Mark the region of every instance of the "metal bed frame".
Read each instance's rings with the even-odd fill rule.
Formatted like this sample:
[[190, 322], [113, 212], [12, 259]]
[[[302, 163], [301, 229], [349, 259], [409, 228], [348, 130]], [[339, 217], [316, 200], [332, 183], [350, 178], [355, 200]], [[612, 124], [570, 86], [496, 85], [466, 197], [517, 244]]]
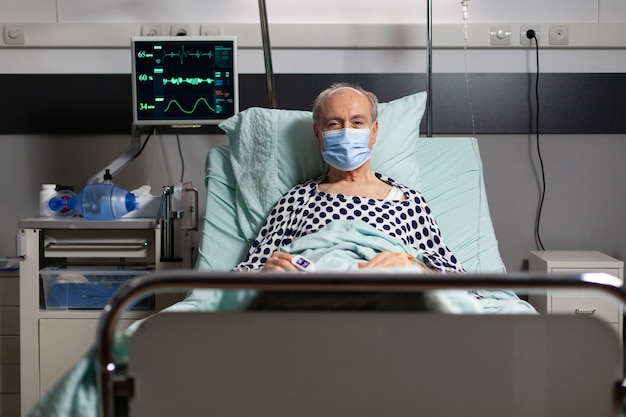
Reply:
[[[124, 396], [128, 387], [120, 377], [120, 370], [114, 360], [113, 347], [116, 325], [124, 310], [140, 296], [157, 291], [171, 291], [195, 288], [226, 289], [253, 289], [258, 291], [321, 292], [343, 293], [348, 292], [385, 292], [408, 293], [439, 289], [474, 289], [478, 288], [501, 289], [511, 289], [524, 291], [554, 289], [592, 289], [607, 293], [622, 303], [626, 302], [626, 296], [618, 278], [602, 273], [588, 273], [577, 276], [519, 274], [497, 275], [484, 274], [480, 275], [438, 274], [411, 275], [405, 274], [296, 274], [244, 274], [205, 272], [182, 270], [156, 273], [129, 281], [112, 299], [103, 312], [97, 335], [98, 383], [102, 417], [111, 417], [115, 415], [116, 396]], [[621, 381], [615, 381], [615, 388], [612, 394], [615, 404], [622, 404], [626, 393]]]

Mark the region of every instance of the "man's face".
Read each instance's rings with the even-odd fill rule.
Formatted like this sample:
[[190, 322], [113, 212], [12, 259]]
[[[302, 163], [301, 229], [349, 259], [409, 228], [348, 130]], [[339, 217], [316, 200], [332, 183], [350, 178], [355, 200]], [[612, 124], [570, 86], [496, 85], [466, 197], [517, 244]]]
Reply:
[[314, 125], [315, 134], [322, 150], [323, 148], [321, 137], [321, 131], [347, 128], [366, 129], [371, 129], [369, 148], [372, 148], [376, 138], [378, 123], [372, 121], [370, 104], [368, 99], [363, 94], [356, 90], [351, 88], [341, 88], [330, 95], [321, 105], [320, 110], [319, 125]]

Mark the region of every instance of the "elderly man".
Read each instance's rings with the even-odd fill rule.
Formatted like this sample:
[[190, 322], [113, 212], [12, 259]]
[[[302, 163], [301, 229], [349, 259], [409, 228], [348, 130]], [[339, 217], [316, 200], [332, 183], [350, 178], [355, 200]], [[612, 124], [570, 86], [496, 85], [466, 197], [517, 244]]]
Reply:
[[334, 84], [316, 97], [313, 107], [313, 129], [323, 157], [329, 166], [327, 175], [307, 181], [292, 188], [278, 201], [254, 242], [246, 259], [233, 270], [297, 271], [310, 269], [306, 260], [303, 265], [295, 262], [292, 254], [278, 249], [302, 237], [317, 232], [335, 221], [357, 221], [362, 222], [418, 251], [421, 259], [402, 251], [382, 250], [370, 259], [357, 261], [357, 266], [362, 269], [412, 266], [420, 269], [447, 272], [464, 272], [463, 268], [444, 243], [439, 229], [423, 196], [419, 192], [371, 170], [370, 158], [376, 142], [378, 129], [377, 110], [378, 100], [374, 94], [359, 87], [347, 84]]

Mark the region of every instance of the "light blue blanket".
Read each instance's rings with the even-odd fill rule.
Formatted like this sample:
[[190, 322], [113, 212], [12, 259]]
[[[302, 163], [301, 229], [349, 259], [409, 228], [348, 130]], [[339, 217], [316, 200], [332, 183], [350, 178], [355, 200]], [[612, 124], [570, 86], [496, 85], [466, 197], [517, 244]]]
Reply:
[[315, 264], [316, 271], [331, 271], [335, 272], [358, 271], [358, 262], [371, 260], [374, 256], [383, 251], [403, 252], [422, 262], [422, 256], [415, 248], [405, 245], [398, 240], [380, 231], [360, 220], [335, 220], [315, 233], [306, 235], [279, 249], [284, 252], [304, 256]]
[[[407, 253], [421, 260], [420, 254], [414, 249], [360, 221], [336, 221], [317, 232], [306, 236], [281, 249], [287, 252], [304, 256], [313, 261], [317, 271], [344, 271], [349, 272], [358, 270], [357, 262], [370, 260], [378, 253], [385, 250]], [[52, 390], [48, 392], [30, 415], [34, 417], [96, 417], [98, 408], [98, 394], [96, 388], [96, 360], [95, 349], [91, 349], [80, 361]], [[426, 293], [426, 301], [431, 309], [448, 313], [460, 313], [479, 314], [484, 312], [493, 313], [535, 313], [534, 309], [527, 303], [519, 299], [513, 292], [483, 290], [470, 292], [463, 290], [440, 290]], [[211, 311], [241, 309], [254, 294], [252, 291], [195, 290], [186, 299], [170, 307], [167, 311]], [[135, 323], [124, 333], [118, 336], [115, 347], [116, 362], [123, 365], [127, 360], [128, 344], [130, 337], [139, 324]], [[395, 268], [394, 273], [407, 273], [414, 274], [422, 271], [417, 267]]]
[[[357, 263], [361, 261], [368, 261], [381, 251], [403, 252], [413, 256], [417, 260], [421, 261], [423, 256], [415, 249], [360, 221], [341, 220], [332, 222], [316, 233], [307, 235], [280, 249], [285, 252], [301, 255], [312, 261], [317, 271], [354, 272], [359, 270]], [[520, 299], [513, 291], [501, 290], [481, 290], [468, 291], [452, 290], [430, 291], [426, 294], [427, 301], [433, 310], [442, 312], [459, 314], [466, 313], [477, 314], [481, 313], [536, 314], [535, 309], [528, 303]], [[422, 273], [422, 268], [410, 267], [394, 268], [393, 273]], [[373, 273], [384, 270], [367, 270]], [[384, 272], [391, 272], [387, 268]]]

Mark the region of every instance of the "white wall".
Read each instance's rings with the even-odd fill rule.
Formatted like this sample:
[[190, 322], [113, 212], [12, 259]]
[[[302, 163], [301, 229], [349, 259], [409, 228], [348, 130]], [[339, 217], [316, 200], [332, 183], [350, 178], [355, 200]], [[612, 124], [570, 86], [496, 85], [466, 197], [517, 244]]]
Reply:
[[[57, 0], [31, 0], [5, 1], [0, 4], [0, 14], [5, 21], [52, 22], [83, 22], [194, 21], [229, 23], [258, 23], [257, 0], [208, 1], [192, 0], [174, 2], [163, 0]], [[276, 23], [402, 23], [425, 22], [426, 1], [399, 0], [375, 1], [349, 0], [320, 0], [316, 1], [266, 0], [269, 21]], [[478, 22], [513, 22], [517, 21], [540, 22], [623, 22], [626, 14], [626, 5], [620, 0], [577, 0], [561, 1], [527, 0], [523, 2], [492, 0], [471, 0], [469, 4], [471, 18]], [[433, 5], [433, 21], [441, 23], [460, 22], [460, 2], [456, 0], [434, 0]]]
[[[172, 23], [188, 25], [194, 35], [206, 27], [240, 37], [240, 69], [242, 73], [264, 73], [257, 0], [206, 1], [122, 0], [28, 0], [14, 1], [0, 0], [0, 27], [17, 26], [25, 31], [24, 45], [5, 45], [0, 39], [0, 73], [130, 73], [128, 37], [141, 34], [142, 25], [157, 25], [166, 35]], [[535, 72], [535, 51], [519, 45], [518, 31], [523, 24], [538, 24], [545, 36], [551, 24], [569, 24], [571, 45], [555, 48], [542, 36], [541, 69], [545, 72], [621, 73], [625, 71], [626, 5], [623, 0], [528, 0], [524, 2], [505, 0], [470, 0], [468, 51], [464, 52], [461, 6], [459, 0], [435, 0], [433, 7], [434, 72]], [[267, 0], [275, 73], [426, 72], [425, 35], [426, 3], [404, 0], [378, 2], [358, 0]], [[626, 204], [621, 181], [626, 175], [620, 156], [626, 154], [626, 139], [623, 135], [595, 137], [565, 136], [546, 137], [546, 160], [549, 185], [544, 216], [544, 242], [549, 249], [600, 249], [626, 259], [626, 215], [617, 208]], [[17, 219], [37, 214], [37, 196], [41, 183], [49, 182], [82, 185], [129, 144], [129, 136], [22, 136], [0, 135], [0, 176], [6, 200], [0, 207], [0, 255], [14, 255]], [[532, 135], [492, 135], [480, 137], [491, 209], [505, 262], [510, 270], [521, 269], [528, 250], [535, 249], [532, 234], [538, 186], [532, 172]], [[181, 165], [173, 136], [156, 137], [143, 156], [114, 179], [128, 190], [148, 182], [154, 190], [179, 180]], [[204, 155], [212, 145], [226, 141], [223, 136], [182, 136], [181, 140], [186, 168], [185, 178], [203, 190]], [[489, 44], [489, 32], [491, 25], [510, 25], [513, 32], [511, 45], [497, 48]], [[563, 216], [575, 200], [570, 193], [590, 194], [594, 199]], [[590, 155], [582, 164], [575, 155]], [[595, 186], [595, 181], [606, 183], [606, 190]], [[459, 92], [459, 99], [465, 99], [465, 92]]]

